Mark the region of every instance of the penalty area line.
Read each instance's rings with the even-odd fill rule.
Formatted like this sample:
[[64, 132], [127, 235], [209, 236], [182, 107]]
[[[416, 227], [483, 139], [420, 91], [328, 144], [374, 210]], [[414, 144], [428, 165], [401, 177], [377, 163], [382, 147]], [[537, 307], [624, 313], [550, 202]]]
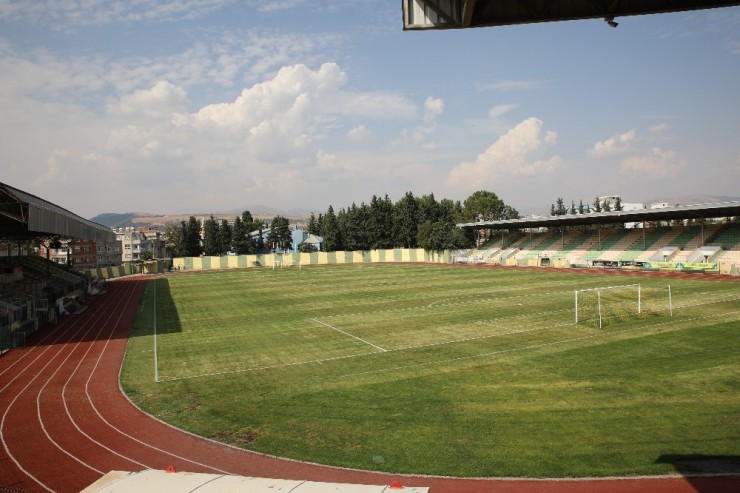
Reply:
[[346, 332], [338, 328], [324, 322], [316, 318], [311, 318], [311, 320], [322, 325], [347, 336], [355, 339], [363, 343], [371, 346], [383, 352], [387, 352], [388, 350], [384, 348], [374, 344], [361, 338]]

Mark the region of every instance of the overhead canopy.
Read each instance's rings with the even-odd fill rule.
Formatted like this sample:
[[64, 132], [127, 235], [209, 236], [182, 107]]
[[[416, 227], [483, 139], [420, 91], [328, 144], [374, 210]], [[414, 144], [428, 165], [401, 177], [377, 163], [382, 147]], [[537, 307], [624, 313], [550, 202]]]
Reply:
[[458, 224], [457, 227], [467, 227], [491, 229], [523, 229], [545, 227], [554, 228], [568, 226], [610, 224], [620, 224], [638, 222], [650, 222], [675, 220], [720, 218], [740, 216], [740, 201], [709, 204], [687, 205], [656, 209], [643, 209], [626, 211], [596, 212], [582, 214], [539, 217], [494, 221], [483, 221]]
[[610, 22], [611, 26], [616, 27], [615, 18], [635, 15], [684, 11], [740, 5], [739, 1], [707, 0], [674, 0], [668, 1], [652, 0], [466, 0], [403, 0], [403, 25], [405, 30], [442, 29], [480, 27], [584, 19], [602, 18]]
[[78, 216], [67, 210], [33, 195], [0, 182], [0, 241], [25, 241], [39, 237], [56, 235], [67, 238], [98, 241], [115, 241], [115, 235], [109, 228]]

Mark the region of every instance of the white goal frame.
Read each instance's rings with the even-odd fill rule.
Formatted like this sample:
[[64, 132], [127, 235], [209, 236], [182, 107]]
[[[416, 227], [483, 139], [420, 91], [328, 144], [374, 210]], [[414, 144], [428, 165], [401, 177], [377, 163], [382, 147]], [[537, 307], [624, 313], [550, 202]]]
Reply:
[[[599, 329], [603, 327], [603, 322], [601, 296], [601, 292], [608, 290], [636, 288], [635, 311], [638, 315], [642, 313], [642, 287], [640, 283], [634, 284], [600, 287], [576, 290], [574, 292], [574, 323], [577, 324], [579, 320], [579, 293], [596, 292], [597, 298], [598, 325]], [[672, 297], [670, 284], [667, 286], [668, 298], [668, 305], [670, 317], [673, 313], [672, 306]]]

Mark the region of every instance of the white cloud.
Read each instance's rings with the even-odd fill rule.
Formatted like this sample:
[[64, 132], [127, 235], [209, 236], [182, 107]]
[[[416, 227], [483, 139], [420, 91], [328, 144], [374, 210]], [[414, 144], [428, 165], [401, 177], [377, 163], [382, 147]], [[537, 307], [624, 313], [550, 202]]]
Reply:
[[262, 12], [271, 12], [288, 9], [305, 4], [305, 0], [261, 0], [257, 1], [253, 0], [248, 0], [247, 4]]
[[511, 129], [502, 136], [472, 162], [461, 163], [451, 170], [448, 177], [448, 181], [452, 186], [472, 188], [482, 187], [500, 182], [507, 177], [520, 176], [528, 176], [551, 173], [557, 168], [560, 162], [559, 157], [555, 156], [549, 158], [542, 156], [544, 150], [557, 141], [557, 133], [551, 131], [543, 132], [543, 122], [536, 118], [528, 118]]
[[539, 81], [531, 80], [506, 80], [493, 83], [483, 84], [478, 85], [479, 90], [484, 91], [523, 91], [539, 89], [543, 86]]
[[[389, 122], [419, 115], [418, 106], [400, 94], [380, 91], [366, 92], [346, 90], [348, 76], [334, 63], [312, 69], [304, 65], [285, 66], [272, 77], [245, 88], [236, 98], [224, 103], [202, 105], [199, 109], [187, 110], [189, 95], [184, 86], [163, 79], [129, 90], [107, 100], [99, 97], [97, 111], [88, 112], [79, 104], [55, 104], [42, 102], [22, 94], [4, 94], [0, 88], [0, 129], [13, 128], [14, 139], [1, 135], [6, 182], [22, 187], [31, 185], [34, 192], [67, 207], [77, 208], [70, 201], [83, 182], [87, 190], [108, 190], [102, 203], [90, 197], [85, 203], [88, 210], [131, 210], [131, 189], [140, 195], [157, 190], [146, 199], [147, 209], [158, 210], [190, 209], [215, 210], [228, 207], [246, 197], [250, 202], [300, 204], [301, 200], [325, 200], [327, 183], [343, 183], [334, 189], [350, 195], [346, 183], [372, 178], [378, 167], [358, 170], [351, 148], [339, 155], [333, 146], [344, 149], [349, 143], [372, 137], [366, 125], [357, 125], [347, 133], [347, 121], [377, 118]], [[349, 153], [353, 160], [341, 158]]]
[[424, 107], [425, 111], [424, 118], [425, 121], [433, 121], [440, 115], [444, 112], [444, 101], [439, 98], [434, 98], [430, 96], [425, 100]]
[[108, 104], [108, 111], [115, 114], [132, 115], [138, 114], [153, 117], [169, 117], [176, 113], [182, 113], [186, 111], [188, 102], [186, 91], [182, 88], [165, 81], [157, 81], [150, 89], [138, 90], [131, 94], [122, 96], [119, 100]]
[[644, 175], [657, 178], [662, 177], [666, 177], [676, 173], [686, 167], [687, 161], [678, 157], [675, 151], [662, 149], [658, 147], [654, 147], [650, 155], [632, 156], [624, 159], [621, 164], [619, 170], [620, 174], [627, 174]]
[[172, 0], [165, 2], [153, 0], [140, 0], [136, 1], [126, 0], [90, 1], [68, 0], [35, 0], [33, 1], [8, 1], [0, 2], [0, 20], [16, 22], [23, 21], [49, 25], [55, 28], [64, 28], [71, 26], [101, 25], [116, 22], [167, 21], [188, 20], [195, 19], [233, 3], [235, 0]]
[[348, 131], [347, 136], [351, 141], [358, 143], [364, 142], [368, 140], [371, 135], [371, 131], [361, 124]]
[[437, 129], [436, 118], [444, 113], [444, 99], [429, 97], [425, 98], [424, 107], [423, 124], [410, 129], [404, 129], [401, 134], [400, 144], [405, 146], [411, 143], [418, 145], [423, 149], [428, 150], [433, 150], [437, 148], [436, 143], [428, 140], [429, 136], [433, 135]]
[[636, 130], [632, 129], [626, 132], [609, 138], [603, 141], [597, 142], [593, 145], [595, 146], [586, 153], [590, 156], [600, 158], [617, 154], [622, 154], [632, 151], [631, 143], [635, 138], [636, 134]]
[[505, 114], [516, 108], [519, 105], [513, 104], [502, 104], [493, 107], [489, 110], [488, 114], [491, 119], [496, 120]]
[[650, 131], [654, 133], [660, 133], [665, 131], [669, 129], [671, 127], [666, 123], [659, 123], [661, 124], [657, 124], [650, 127]]

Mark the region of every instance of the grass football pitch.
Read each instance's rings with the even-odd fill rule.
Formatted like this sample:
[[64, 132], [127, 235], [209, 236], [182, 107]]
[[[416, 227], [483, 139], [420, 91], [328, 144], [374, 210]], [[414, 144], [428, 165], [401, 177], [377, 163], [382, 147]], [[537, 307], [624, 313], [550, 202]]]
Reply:
[[[619, 276], [583, 273], [384, 264], [324, 267], [232, 270], [160, 276], [147, 280], [122, 371], [122, 387], [137, 405], [166, 421], [200, 435], [264, 453], [338, 466], [402, 473], [490, 477], [565, 477], [663, 474], [676, 472], [677, 462], [703, 473], [702, 458], [725, 458], [737, 472], [740, 453], [740, 282]], [[599, 327], [591, 321], [574, 323], [574, 290], [640, 283], [644, 293], [654, 292], [659, 301], [638, 315], [626, 309]]]

